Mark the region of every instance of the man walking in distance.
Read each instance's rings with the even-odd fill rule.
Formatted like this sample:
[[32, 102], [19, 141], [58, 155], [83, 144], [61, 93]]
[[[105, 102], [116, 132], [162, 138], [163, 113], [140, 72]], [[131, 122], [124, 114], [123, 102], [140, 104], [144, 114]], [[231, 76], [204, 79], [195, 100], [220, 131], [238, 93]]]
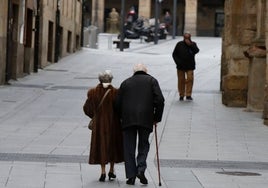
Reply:
[[194, 78], [195, 62], [195, 54], [199, 53], [199, 49], [197, 46], [195, 42], [191, 41], [191, 34], [186, 32], [183, 36], [183, 41], [179, 41], [174, 49], [172, 56], [176, 64], [178, 80], [178, 89], [180, 97], [180, 101], [184, 100], [185, 95], [187, 100], [193, 100], [192, 95], [192, 90]]
[[[125, 166], [126, 178], [129, 179], [125, 182], [130, 185], [134, 185], [137, 176], [142, 184], [148, 184], [148, 180], [145, 176], [145, 171], [147, 167], [146, 161], [149, 150], [150, 145], [148, 140], [150, 134], [153, 130], [153, 125], [161, 121], [164, 107], [164, 98], [163, 96], [157, 80], [153, 77], [147, 73], [147, 68], [142, 64], [138, 64], [134, 66], [134, 75], [122, 82], [117, 97], [116, 104], [121, 120], [121, 124], [123, 131], [123, 138], [124, 152]], [[137, 157], [135, 156], [137, 137], [138, 135], [138, 148]]]

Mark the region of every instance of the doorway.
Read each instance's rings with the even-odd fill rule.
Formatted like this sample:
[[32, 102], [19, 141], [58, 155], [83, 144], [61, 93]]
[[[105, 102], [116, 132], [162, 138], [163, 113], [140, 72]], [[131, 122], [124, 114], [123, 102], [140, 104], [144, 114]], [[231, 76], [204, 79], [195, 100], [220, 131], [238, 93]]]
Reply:
[[67, 50], [66, 48], [67, 52], [67, 53], [71, 53], [71, 46], [72, 36], [72, 32], [70, 31], [68, 31], [67, 45]]
[[32, 56], [32, 39], [33, 17], [33, 11], [31, 9], [27, 9], [26, 22], [26, 33], [25, 46], [24, 57], [24, 61], [23, 72], [28, 74], [30, 73], [32, 68], [31, 68]]
[[53, 22], [49, 21], [48, 30], [48, 43], [47, 47], [48, 45], [47, 54], [47, 61], [49, 62], [53, 62], [53, 35], [54, 37], [53, 32]]
[[215, 15], [215, 35], [216, 37], [220, 37], [222, 36], [222, 32], [224, 25], [224, 12], [216, 12]]

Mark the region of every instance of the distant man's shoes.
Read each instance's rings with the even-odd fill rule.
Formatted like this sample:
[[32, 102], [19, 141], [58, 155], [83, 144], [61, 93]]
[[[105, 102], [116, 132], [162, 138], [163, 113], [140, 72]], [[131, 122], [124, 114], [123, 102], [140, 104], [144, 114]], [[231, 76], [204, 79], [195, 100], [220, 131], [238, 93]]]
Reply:
[[139, 181], [143, 184], [148, 184], [148, 181], [144, 174], [144, 172], [139, 172], [137, 175], [137, 177], [141, 180]]
[[133, 177], [131, 178], [129, 178], [126, 182], [126, 184], [130, 185], [134, 185], [135, 183], [135, 179], [137, 178]]
[[184, 97], [182, 96], [180, 96], [179, 100], [182, 101], [184, 100]]
[[192, 100], [194, 99], [190, 96], [187, 96], [186, 99], [188, 100]]

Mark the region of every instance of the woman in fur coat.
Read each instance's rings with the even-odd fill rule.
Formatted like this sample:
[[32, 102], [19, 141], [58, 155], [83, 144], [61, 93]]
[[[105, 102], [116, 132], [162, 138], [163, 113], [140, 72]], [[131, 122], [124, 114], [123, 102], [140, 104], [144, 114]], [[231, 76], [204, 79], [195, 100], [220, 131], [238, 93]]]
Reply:
[[[99, 79], [100, 83], [94, 88], [90, 89], [87, 94], [87, 99], [83, 107], [84, 113], [92, 119], [93, 117], [94, 121], [92, 128], [91, 141], [89, 159], [89, 164], [101, 164], [101, 175], [98, 181], [104, 182], [106, 177], [106, 172], [105, 167], [107, 163], [110, 163], [110, 169], [108, 174], [109, 180], [116, 178], [114, 171], [114, 163], [118, 163], [123, 162], [123, 150], [122, 135], [120, 123], [119, 119], [117, 115], [114, 110], [114, 101], [116, 97], [118, 90], [112, 86], [111, 82], [113, 77], [110, 71], [106, 71], [99, 74]], [[108, 89], [109, 91], [105, 98], [104, 97], [103, 103], [99, 106], [100, 102]]]

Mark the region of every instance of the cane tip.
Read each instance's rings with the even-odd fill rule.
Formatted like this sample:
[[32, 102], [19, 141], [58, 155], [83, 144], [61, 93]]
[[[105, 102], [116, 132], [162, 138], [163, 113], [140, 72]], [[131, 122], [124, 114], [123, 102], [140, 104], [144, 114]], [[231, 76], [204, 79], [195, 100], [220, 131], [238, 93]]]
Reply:
[[160, 181], [159, 186], [161, 186], [161, 182]]

